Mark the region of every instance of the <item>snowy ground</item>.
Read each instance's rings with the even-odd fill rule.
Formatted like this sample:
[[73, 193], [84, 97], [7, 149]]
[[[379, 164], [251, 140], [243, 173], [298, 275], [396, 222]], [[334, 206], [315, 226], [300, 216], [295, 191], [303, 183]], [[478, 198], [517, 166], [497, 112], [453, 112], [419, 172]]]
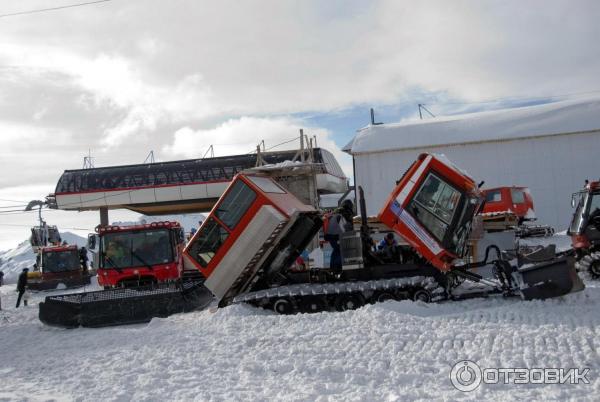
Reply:
[[[243, 400], [453, 400], [457, 399], [532, 400], [595, 400], [600, 394], [600, 326], [600, 283], [589, 283], [584, 292], [548, 301], [525, 302], [515, 299], [480, 299], [429, 305], [410, 302], [389, 302], [344, 313], [324, 313], [309, 315], [281, 316], [243, 306], [177, 315], [164, 319], [156, 319], [148, 324], [99, 329], [64, 330], [45, 326], [37, 320], [37, 304], [43, 296], [34, 296], [33, 305], [16, 310], [14, 285], [0, 287], [4, 311], [0, 312], [0, 400], [215, 400], [220, 401]], [[449, 380], [450, 368], [462, 359], [474, 360], [483, 367], [526, 368], [590, 368], [590, 385], [482, 385], [473, 392], [463, 393], [454, 389]]]

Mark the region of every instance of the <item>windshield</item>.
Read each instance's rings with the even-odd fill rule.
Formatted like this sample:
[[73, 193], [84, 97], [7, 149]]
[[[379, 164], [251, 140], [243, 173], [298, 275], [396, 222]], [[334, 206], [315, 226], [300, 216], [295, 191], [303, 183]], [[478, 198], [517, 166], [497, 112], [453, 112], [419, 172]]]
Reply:
[[415, 197], [409, 205], [409, 210], [421, 224], [427, 228], [437, 239], [438, 241], [443, 242], [448, 227], [452, 222], [461, 198], [461, 193], [456, 189], [435, 175], [430, 173], [422, 185]]
[[233, 229], [245, 214], [256, 198], [256, 193], [245, 183], [241, 180], [238, 179], [230, 188], [227, 194], [217, 207], [215, 214], [218, 219], [225, 224], [228, 228]]
[[170, 232], [164, 229], [146, 231], [130, 232], [111, 233], [104, 235], [102, 239], [103, 247], [103, 268], [123, 268], [143, 266], [150, 266], [169, 263], [174, 260], [170, 237]]
[[459, 222], [450, 241], [450, 245], [448, 249], [457, 255], [462, 257], [466, 250], [465, 250], [471, 229], [473, 219], [479, 204], [479, 199], [474, 197], [468, 197], [466, 202], [463, 208]]
[[486, 195], [486, 202], [499, 202], [502, 200], [501, 191], [499, 190], [496, 190], [492, 191], [488, 191]]
[[512, 202], [515, 204], [521, 204], [525, 203], [525, 195], [523, 190], [519, 189], [513, 189], [515, 188], [511, 189], [511, 194]]
[[43, 272], [54, 272], [75, 271], [80, 269], [79, 255], [77, 250], [67, 250], [63, 251], [47, 251], [43, 253]]
[[593, 194], [585, 192], [581, 192], [573, 195], [574, 197], [579, 196], [579, 200], [568, 232], [570, 234], [578, 234], [582, 233], [588, 220], [596, 215], [600, 214], [600, 194]]
[[195, 239], [189, 247], [189, 253], [202, 267], [206, 267], [215, 255], [221, 246], [226, 240], [229, 234], [215, 219], [209, 218], [196, 235]]

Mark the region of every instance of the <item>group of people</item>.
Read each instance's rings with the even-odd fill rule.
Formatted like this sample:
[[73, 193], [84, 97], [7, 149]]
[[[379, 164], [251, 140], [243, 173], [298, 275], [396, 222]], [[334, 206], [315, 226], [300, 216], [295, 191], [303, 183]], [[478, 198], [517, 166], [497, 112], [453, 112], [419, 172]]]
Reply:
[[[324, 240], [328, 242], [331, 246], [332, 250], [330, 261], [330, 269], [334, 272], [341, 272], [343, 263], [340, 246], [340, 240], [343, 233], [353, 230], [353, 224], [354, 210], [352, 201], [348, 200], [344, 200], [339, 208], [326, 217], [324, 225]], [[390, 260], [394, 258], [397, 254], [397, 247], [398, 245], [393, 233], [388, 233], [380, 242], [372, 244], [375, 251], [384, 258]]]

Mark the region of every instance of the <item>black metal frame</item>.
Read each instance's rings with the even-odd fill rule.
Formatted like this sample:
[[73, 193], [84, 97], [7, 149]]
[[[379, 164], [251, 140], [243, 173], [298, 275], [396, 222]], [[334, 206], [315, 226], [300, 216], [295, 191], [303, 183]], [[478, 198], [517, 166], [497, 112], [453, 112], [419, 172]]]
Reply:
[[191, 280], [176, 284], [163, 284], [152, 286], [136, 288], [122, 288], [109, 290], [49, 296], [39, 306], [39, 320], [48, 325], [72, 328], [81, 326], [86, 327], [99, 327], [149, 322], [153, 317], [166, 317], [172, 314], [191, 311], [204, 308], [212, 302], [213, 296], [203, 285], [203, 280]]

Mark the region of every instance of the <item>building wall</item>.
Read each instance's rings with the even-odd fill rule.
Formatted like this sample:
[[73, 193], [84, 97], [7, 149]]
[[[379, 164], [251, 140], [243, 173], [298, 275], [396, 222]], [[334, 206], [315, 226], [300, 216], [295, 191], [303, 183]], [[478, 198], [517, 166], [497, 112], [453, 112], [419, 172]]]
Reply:
[[373, 215], [377, 214], [395, 185], [395, 181], [400, 178], [419, 154], [424, 152], [441, 153], [472, 175], [477, 182], [485, 180], [484, 187], [519, 185], [529, 187], [533, 196], [538, 222], [552, 225], [558, 230], [566, 229], [571, 219], [573, 211], [570, 204], [571, 194], [581, 189], [585, 179], [599, 180], [600, 176], [600, 131], [591, 133], [532, 138], [518, 140], [437, 147], [355, 155], [355, 166], [356, 184], [362, 186], [365, 191], [368, 214]]

